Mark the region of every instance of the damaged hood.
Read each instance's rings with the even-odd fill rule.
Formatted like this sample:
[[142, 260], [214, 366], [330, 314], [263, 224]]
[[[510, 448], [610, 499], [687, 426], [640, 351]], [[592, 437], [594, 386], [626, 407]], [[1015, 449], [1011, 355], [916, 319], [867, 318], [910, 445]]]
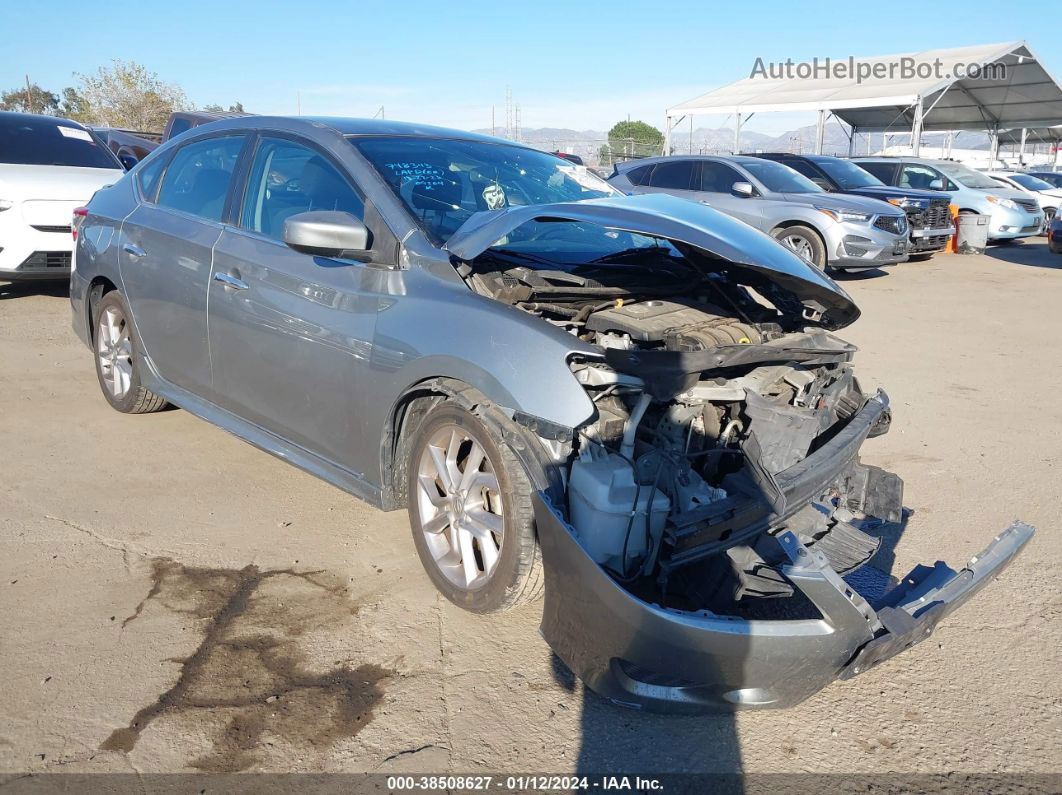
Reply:
[[461, 260], [473, 260], [514, 229], [531, 221], [565, 221], [586, 222], [613, 229], [652, 236], [668, 240], [680, 248], [691, 247], [712, 257], [722, 258], [752, 276], [765, 279], [791, 295], [813, 313], [822, 313], [821, 324], [830, 329], [845, 327], [860, 315], [853, 301], [833, 280], [772, 238], [741, 222], [703, 205], [665, 194], [646, 194], [561, 203], [514, 207], [476, 213], [457, 229], [443, 247]]

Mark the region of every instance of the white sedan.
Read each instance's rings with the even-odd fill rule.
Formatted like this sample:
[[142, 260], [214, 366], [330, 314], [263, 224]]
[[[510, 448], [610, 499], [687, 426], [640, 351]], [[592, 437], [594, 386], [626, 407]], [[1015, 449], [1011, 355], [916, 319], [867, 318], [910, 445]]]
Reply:
[[0, 281], [19, 281], [70, 277], [73, 246], [71, 226], [73, 209], [86, 203], [98, 189], [119, 179], [124, 173], [122, 165], [110, 150], [86, 128], [73, 121], [48, 116], [0, 112]]
[[1045, 217], [1044, 230], [1050, 225], [1052, 219], [1057, 213], [1062, 197], [1062, 188], [1058, 188], [1044, 180], [1029, 174], [1013, 172], [995, 171], [987, 171], [987, 175], [1002, 185], [1020, 190], [1035, 196], [1044, 212]]

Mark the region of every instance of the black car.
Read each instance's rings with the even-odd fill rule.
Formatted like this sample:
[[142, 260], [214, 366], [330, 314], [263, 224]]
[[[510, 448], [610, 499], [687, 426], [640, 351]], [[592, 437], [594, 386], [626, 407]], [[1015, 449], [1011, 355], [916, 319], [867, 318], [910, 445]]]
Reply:
[[1062, 254], [1062, 218], [1057, 214], [1049, 222], [1046, 232], [1049, 249], [1052, 253], [1058, 254]]
[[864, 169], [852, 162], [841, 158], [821, 155], [802, 155], [787, 153], [761, 153], [754, 156], [779, 162], [799, 172], [827, 191], [857, 195], [886, 201], [904, 210], [908, 217], [912, 257], [927, 256], [944, 249], [955, 230], [950, 215], [948, 195], [940, 192], [889, 186]]

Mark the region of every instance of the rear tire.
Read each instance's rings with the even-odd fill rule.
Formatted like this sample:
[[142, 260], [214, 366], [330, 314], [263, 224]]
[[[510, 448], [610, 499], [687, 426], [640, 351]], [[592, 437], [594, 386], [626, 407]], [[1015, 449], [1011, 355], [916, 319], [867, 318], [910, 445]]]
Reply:
[[821, 270], [826, 270], [827, 262], [825, 245], [821, 237], [811, 228], [800, 224], [772, 230], [771, 235], [782, 244]]
[[120, 293], [113, 291], [104, 295], [97, 306], [92, 341], [97, 375], [101, 389], [106, 400], [118, 412], [130, 414], [142, 414], [158, 411], [166, 406], [166, 401], [143, 386], [140, 377], [141, 358], [139, 344], [130, 322], [128, 308]]
[[501, 435], [479, 416], [455, 404], [445, 401], [431, 411], [417, 429], [408, 448], [407, 489], [409, 519], [417, 552], [428, 575], [438, 590], [453, 603], [474, 613], [502, 612], [532, 601], [541, 595], [544, 583], [531, 499], [532, 489], [527, 473]]

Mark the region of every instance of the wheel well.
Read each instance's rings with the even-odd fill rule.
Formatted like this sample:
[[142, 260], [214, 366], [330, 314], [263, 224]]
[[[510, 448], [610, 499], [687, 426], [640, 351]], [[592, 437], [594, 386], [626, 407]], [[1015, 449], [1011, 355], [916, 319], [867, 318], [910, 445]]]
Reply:
[[101, 299], [108, 293], [117, 289], [113, 282], [102, 276], [97, 276], [91, 281], [86, 294], [87, 308], [86, 314], [88, 325], [88, 337], [90, 341], [94, 341], [94, 333], [96, 321], [96, 309]]
[[823, 244], [825, 249], [825, 240], [821, 232], [808, 221], [796, 220], [790, 220], [778, 224], [771, 230], [773, 236], [773, 233], [779, 230], [790, 228], [796, 226], [801, 226], [809, 229], [814, 232]]
[[446, 377], [435, 377], [420, 382], [409, 388], [395, 403], [383, 432], [381, 447], [381, 509], [396, 510], [404, 507], [406, 502], [408, 457], [406, 450], [421, 422], [431, 409], [443, 401], [451, 401], [476, 415], [498, 434], [498, 441], [506, 443], [523, 465], [532, 483], [536, 488], [554, 491], [560, 486], [559, 475], [542, 454], [541, 446], [535, 444], [529, 431], [511, 420], [509, 416], [477, 389], [461, 381]]

